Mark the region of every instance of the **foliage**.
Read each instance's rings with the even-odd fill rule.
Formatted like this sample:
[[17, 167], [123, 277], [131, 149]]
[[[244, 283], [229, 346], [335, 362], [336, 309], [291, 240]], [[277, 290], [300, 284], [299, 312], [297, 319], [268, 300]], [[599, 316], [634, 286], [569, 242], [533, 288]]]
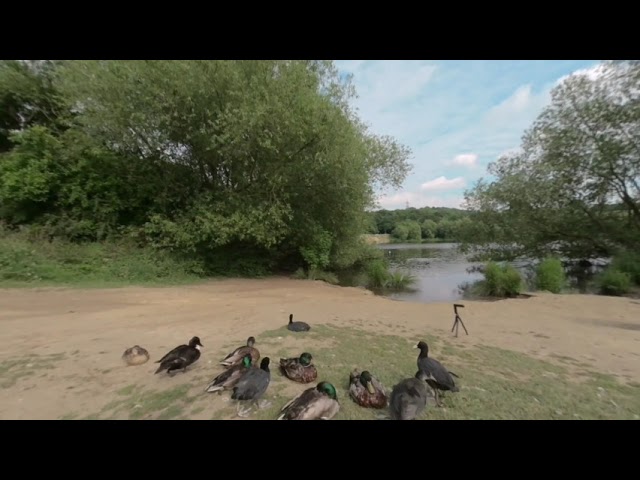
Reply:
[[622, 272], [614, 268], [609, 267], [600, 274], [597, 279], [597, 283], [600, 293], [604, 295], [619, 296], [626, 294], [630, 291], [631, 283], [631, 278], [629, 274], [625, 272]]
[[485, 268], [484, 274], [485, 278], [481, 285], [481, 291], [485, 296], [496, 297], [514, 297], [521, 293], [523, 286], [523, 281], [521, 276], [517, 269], [509, 264], [499, 264], [495, 262], [489, 262]]
[[388, 137], [372, 134], [349, 107], [355, 91], [349, 80], [341, 77], [331, 61], [71, 61], [28, 63], [2, 61], [0, 65], [0, 135], [0, 193], [0, 219], [13, 229], [27, 225], [41, 230], [45, 238], [75, 241], [101, 241], [130, 235], [141, 245], [171, 254], [189, 255], [209, 274], [265, 274], [280, 268], [345, 269], [368, 257], [358, 238], [372, 220], [365, 211], [374, 204], [374, 188], [399, 187], [409, 170], [410, 150]]
[[552, 293], [559, 293], [566, 287], [566, 277], [562, 263], [558, 258], [552, 257], [548, 257], [538, 264], [536, 268], [535, 283], [537, 289], [551, 292]]
[[[419, 242], [423, 239], [433, 239], [454, 241], [459, 237], [461, 229], [469, 227], [468, 212], [459, 209], [436, 207], [426, 207], [418, 209], [412, 208], [393, 210], [378, 210], [369, 214], [371, 219], [367, 229], [367, 233], [390, 234], [398, 241]], [[371, 223], [376, 224], [374, 229]]]
[[628, 274], [632, 282], [636, 285], [640, 285], [640, 254], [636, 252], [622, 251], [615, 255], [611, 263], [612, 268], [620, 272]]
[[586, 259], [609, 255], [619, 248], [635, 251], [640, 247], [640, 128], [640, 62], [609, 62], [602, 65], [595, 75], [576, 74], [569, 77], [553, 89], [551, 103], [541, 114], [524, 136], [520, 151], [504, 156], [488, 167], [494, 181], [482, 179], [466, 194], [467, 205], [472, 212], [470, 228], [465, 231], [462, 239], [468, 248], [492, 253], [498, 258], [514, 258], [518, 256], [543, 257], [550, 254], [567, 258]]
[[38, 237], [31, 241], [28, 232], [14, 233], [3, 232], [0, 236], [0, 284], [11, 286], [60, 284], [77, 285], [106, 285], [172, 283], [193, 282], [204, 274], [203, 266], [197, 262], [147, 248], [140, 248], [126, 241], [77, 244], [63, 240], [45, 241]]

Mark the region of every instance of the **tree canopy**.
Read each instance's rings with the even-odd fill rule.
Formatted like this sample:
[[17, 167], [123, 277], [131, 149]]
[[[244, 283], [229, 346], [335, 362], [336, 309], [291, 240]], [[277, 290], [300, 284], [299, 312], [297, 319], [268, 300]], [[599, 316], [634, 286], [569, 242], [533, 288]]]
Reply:
[[230, 251], [252, 256], [272, 266], [292, 263], [318, 267], [345, 266], [358, 260], [356, 243], [368, 220], [365, 210], [373, 205], [375, 188], [400, 186], [409, 170], [410, 150], [389, 137], [374, 135], [348, 106], [355, 92], [349, 78], [342, 78], [331, 61], [179, 61], [110, 61], [0, 62], [0, 205], [0, 219], [10, 226], [31, 225], [46, 229], [47, 235], [94, 241], [127, 232], [156, 247], [209, 259], [213, 255], [228, 259]]
[[472, 220], [463, 236], [465, 247], [500, 257], [534, 256], [539, 258], [547, 254], [556, 254], [575, 259], [586, 259], [610, 255], [618, 249], [637, 250], [640, 246], [640, 62], [634, 61], [605, 62], [589, 74], [576, 74], [567, 78], [551, 91], [551, 101], [524, 136], [520, 151], [502, 157], [490, 165], [488, 171], [495, 178], [490, 181], [482, 178], [465, 196]]

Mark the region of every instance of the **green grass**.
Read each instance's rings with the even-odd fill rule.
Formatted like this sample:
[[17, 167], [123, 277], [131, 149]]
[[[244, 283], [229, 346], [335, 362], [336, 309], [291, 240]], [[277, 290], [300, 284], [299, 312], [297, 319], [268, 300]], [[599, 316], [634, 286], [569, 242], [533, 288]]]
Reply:
[[[429, 343], [432, 354], [461, 377], [457, 381], [462, 390], [457, 393], [447, 393], [444, 398], [445, 409], [429, 407], [420, 419], [633, 419], [640, 414], [640, 391], [637, 386], [622, 385], [615, 377], [583, 369], [573, 364], [568, 366], [535, 359], [523, 354], [503, 349], [485, 346], [462, 348], [451, 341], [424, 335], [411, 340], [391, 335], [378, 335], [355, 329], [320, 325], [315, 325], [311, 331], [303, 335], [293, 333], [283, 328], [258, 335], [261, 354], [272, 358], [272, 381], [265, 397], [273, 404], [265, 410], [252, 412], [251, 419], [276, 419], [281, 407], [296, 394], [316, 384], [298, 385], [281, 376], [273, 362], [279, 357], [296, 355], [304, 351], [312, 353], [319, 375], [318, 381], [325, 380], [332, 382], [337, 387], [341, 410], [335, 419], [375, 419], [383, 412], [359, 407], [348, 397], [348, 379], [351, 368], [368, 369], [390, 390], [395, 383], [416, 373], [417, 349], [412, 348], [420, 338]], [[278, 337], [290, 337], [298, 335], [299, 348], [283, 352]], [[234, 413], [230, 405], [225, 412], [213, 414], [217, 419]]]
[[194, 283], [201, 279], [201, 267], [193, 262], [179, 260], [165, 253], [147, 248], [139, 248], [122, 242], [116, 243], [112, 242], [77, 244], [61, 241], [32, 241], [22, 234], [8, 234], [0, 232], [0, 287], [26, 287], [59, 285], [64, 286], [103, 287], [131, 285], [170, 285]]
[[0, 388], [4, 389], [12, 387], [21, 379], [32, 376], [39, 372], [54, 369], [57, 363], [65, 358], [65, 354], [59, 352], [58, 354], [40, 355], [29, 355], [10, 359], [0, 362]]
[[[396, 383], [415, 374], [418, 350], [412, 347], [420, 340], [428, 341], [432, 355], [461, 377], [455, 380], [461, 389], [459, 393], [446, 393], [443, 399], [445, 408], [428, 407], [419, 419], [640, 419], [640, 384], [622, 384], [616, 377], [594, 371], [592, 367], [559, 353], [550, 361], [539, 360], [518, 352], [487, 346], [462, 346], [452, 339], [425, 334], [409, 339], [393, 335], [381, 335], [360, 329], [315, 324], [311, 331], [301, 334], [288, 331], [285, 326], [257, 334], [256, 339], [262, 357], [271, 357], [271, 383], [264, 398], [272, 403], [270, 407], [252, 412], [249, 419], [275, 420], [282, 406], [306, 388], [314, 387], [317, 383], [303, 385], [290, 381], [281, 375], [277, 367], [279, 358], [297, 356], [304, 351], [309, 351], [319, 372], [318, 381], [329, 381], [337, 387], [341, 409], [335, 420], [375, 420], [387, 415], [387, 410], [364, 409], [353, 402], [348, 394], [349, 373], [353, 368], [366, 369], [379, 378], [389, 391]], [[82, 417], [86, 419], [128, 418], [133, 419], [188, 419], [195, 415], [204, 418], [217, 419], [232, 418], [236, 415], [235, 403], [212, 402], [212, 396], [201, 392], [207, 381], [221, 370], [211, 371], [208, 367], [205, 373], [183, 377], [188, 383], [170, 386], [162, 390], [131, 384], [112, 393], [112, 401], [99, 411]], [[211, 355], [216, 358], [243, 342], [231, 342]], [[59, 417], [68, 419], [81, 418], [75, 411]], [[284, 345], [296, 345], [288, 349]]]

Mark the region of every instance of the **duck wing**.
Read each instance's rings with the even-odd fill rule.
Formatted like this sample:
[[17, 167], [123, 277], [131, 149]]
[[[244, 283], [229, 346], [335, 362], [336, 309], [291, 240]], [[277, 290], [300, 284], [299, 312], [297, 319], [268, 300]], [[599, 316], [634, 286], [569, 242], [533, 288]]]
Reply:
[[454, 380], [450, 372], [437, 360], [431, 358], [421, 359], [418, 367], [426, 374], [429, 379], [446, 388], [452, 389], [456, 388]]
[[398, 420], [410, 420], [416, 418], [426, 406], [427, 398], [426, 384], [420, 380], [414, 379], [408, 379], [395, 386], [391, 394], [389, 407], [393, 417]]
[[278, 420], [292, 420], [299, 419], [313, 402], [317, 400], [322, 395], [315, 386], [307, 389], [283, 406], [280, 412], [281, 414], [278, 418]]
[[237, 400], [249, 400], [259, 398], [266, 390], [270, 382], [270, 373], [259, 368], [253, 367], [241, 378], [234, 388], [232, 399]]
[[167, 353], [159, 360], [154, 363], [161, 363], [168, 359], [173, 358], [179, 357], [184, 350], [189, 348], [188, 345], [182, 345], [178, 346], [173, 349]]
[[213, 392], [234, 386], [246, 372], [247, 368], [242, 365], [237, 365], [227, 370], [226, 370], [217, 376], [209, 383], [205, 389], [205, 392]]

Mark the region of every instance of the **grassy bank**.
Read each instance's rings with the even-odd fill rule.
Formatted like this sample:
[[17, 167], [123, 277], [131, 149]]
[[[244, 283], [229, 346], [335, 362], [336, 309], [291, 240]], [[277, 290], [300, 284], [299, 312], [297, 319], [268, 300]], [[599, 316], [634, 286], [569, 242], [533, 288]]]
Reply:
[[31, 241], [23, 234], [3, 234], [0, 238], [0, 287], [69, 286], [100, 287], [135, 285], [185, 284], [202, 280], [201, 269], [193, 262], [178, 259], [165, 253], [147, 248], [139, 248], [127, 242], [112, 242], [77, 244], [61, 241]]
[[[421, 338], [429, 342], [433, 355], [459, 376], [460, 393], [447, 393], [443, 400], [445, 408], [428, 407], [420, 419], [637, 419], [640, 412], [640, 398], [637, 385], [624, 385], [611, 375], [604, 375], [569, 357], [558, 357], [552, 362], [543, 361], [512, 351], [488, 346], [462, 347], [449, 340], [426, 335]], [[273, 360], [307, 351], [312, 354], [321, 380], [330, 381], [337, 387], [341, 409], [335, 420], [372, 420], [385, 418], [387, 411], [360, 408], [348, 396], [349, 371], [353, 368], [368, 369], [390, 390], [397, 382], [415, 373], [417, 349], [412, 348], [418, 340], [399, 336], [375, 334], [360, 328], [361, 321], [354, 320], [355, 327], [345, 328], [328, 325], [316, 325], [312, 331], [302, 337], [289, 331], [284, 327], [258, 334], [261, 354]], [[236, 415], [233, 402], [219, 408], [212, 406], [211, 396], [202, 392], [203, 386], [216, 372], [208, 372], [183, 378], [188, 382], [161, 390], [132, 385], [113, 393], [114, 399], [101, 410], [87, 415], [69, 411], [64, 418], [132, 418], [186, 419], [191, 418], [229, 419]], [[272, 363], [272, 380], [264, 398], [273, 403], [267, 409], [251, 413], [252, 419], [276, 419], [281, 406], [310, 385], [299, 385], [283, 377]], [[295, 337], [297, 350], [285, 349], [282, 344], [290, 337]], [[237, 346], [231, 342], [220, 353]], [[407, 334], [401, 327], [399, 334]]]

